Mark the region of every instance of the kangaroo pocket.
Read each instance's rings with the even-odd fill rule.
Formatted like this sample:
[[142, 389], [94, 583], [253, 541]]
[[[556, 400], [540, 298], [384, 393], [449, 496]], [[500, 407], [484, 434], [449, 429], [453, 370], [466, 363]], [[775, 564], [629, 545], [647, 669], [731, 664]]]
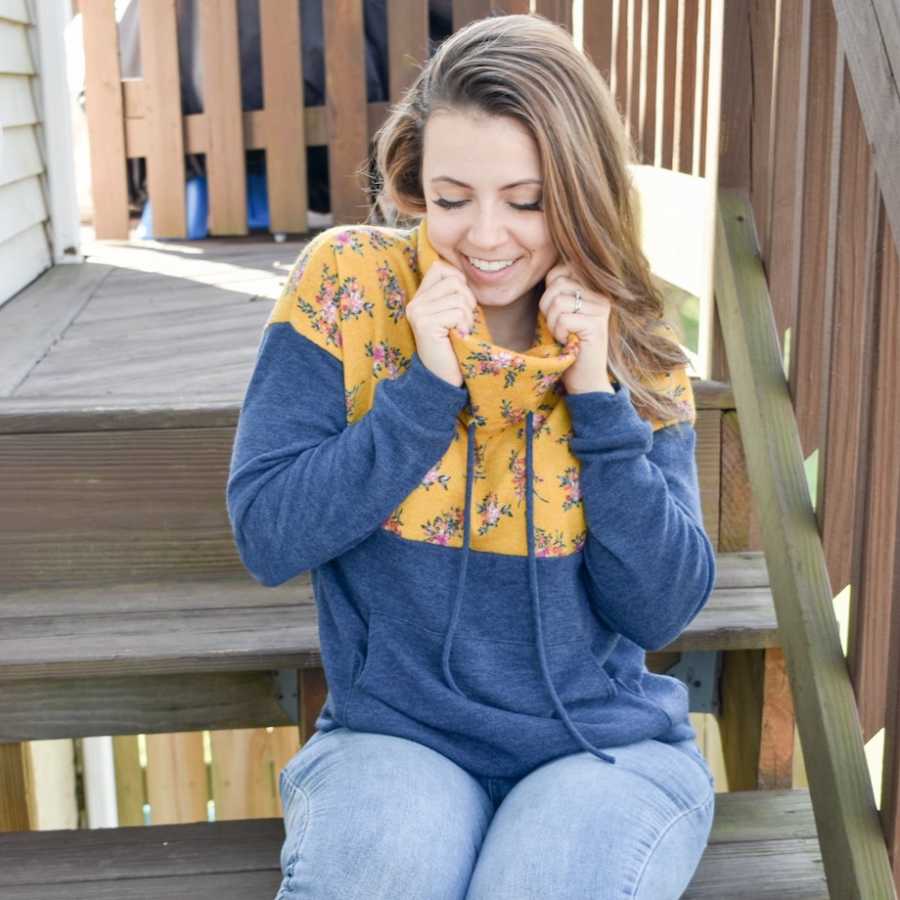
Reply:
[[[462, 703], [471, 707], [472, 703], [512, 713], [548, 718], [556, 715], [555, 706], [543, 679], [536, 645], [530, 642], [484, 639], [458, 633], [454, 637], [450, 657], [450, 670], [456, 684], [465, 697], [461, 697], [445, 682], [442, 666], [444, 635], [372, 609], [370, 614], [367, 648], [363, 666], [354, 683], [354, 692], [366, 692], [382, 702], [422, 721], [434, 721], [435, 716], [446, 716]], [[615, 695], [616, 687], [591, 649], [591, 639], [583, 638], [546, 646], [548, 667], [557, 692], [573, 719], [579, 720], [579, 711], [587, 712]]]

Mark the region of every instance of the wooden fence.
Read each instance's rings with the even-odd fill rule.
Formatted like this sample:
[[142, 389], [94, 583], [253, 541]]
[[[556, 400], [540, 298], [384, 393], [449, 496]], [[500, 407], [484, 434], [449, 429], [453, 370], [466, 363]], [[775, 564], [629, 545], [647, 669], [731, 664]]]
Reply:
[[[176, 30], [176, 0], [145, 1], [140, 7], [140, 43], [144, 77], [122, 81], [112, 0], [83, 0], [86, 96], [91, 152], [95, 226], [97, 237], [127, 239], [129, 226], [126, 171], [127, 159], [145, 158], [155, 234], [174, 238], [186, 236], [184, 154], [204, 154], [208, 181], [211, 235], [246, 234], [245, 150], [265, 150], [271, 232], [307, 232], [306, 146], [328, 146], [331, 207], [335, 223], [362, 221], [372, 204], [357, 173], [369, 159], [371, 138], [385, 118], [388, 103], [366, 103], [363, 0], [331, 0], [323, 5], [327, 105], [304, 108], [300, 17], [295, 3], [259, 0], [264, 109], [242, 111], [236, 0], [198, 0], [200, 59], [203, 71], [203, 112], [182, 116]], [[611, 84], [638, 148], [639, 161], [694, 174], [705, 174], [711, 0], [607, 0], [574, 4], [569, 0], [453, 0], [453, 29], [488, 14], [538, 12], [580, 35], [584, 49]], [[387, 0], [390, 102], [398, 100], [428, 54], [428, 0]]]
[[[766, 275], [804, 457], [816, 466], [813, 500], [833, 597], [842, 603], [849, 595], [847, 657], [864, 737], [876, 757], [883, 736], [879, 802], [881, 819], [892, 858], [895, 881], [900, 884], [900, 432], [900, 241], [900, 15], [892, 0], [777, 3], [773, 0], [730, 0], [725, 6], [723, 57], [729, 70], [723, 81], [719, 186], [744, 191], [752, 204], [760, 256]], [[719, 331], [711, 377], [731, 381]], [[796, 668], [791, 671], [795, 692], [815, 689]], [[816, 801], [812, 753], [806, 755], [814, 806]], [[816, 817], [829, 808], [829, 798], [821, 798]], [[799, 573], [809, 560], [797, 558], [792, 567]]]

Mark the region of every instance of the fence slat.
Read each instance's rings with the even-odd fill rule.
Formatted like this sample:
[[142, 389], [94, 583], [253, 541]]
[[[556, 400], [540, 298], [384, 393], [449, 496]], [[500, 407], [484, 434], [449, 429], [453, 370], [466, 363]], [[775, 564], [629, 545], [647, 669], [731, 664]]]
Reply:
[[868, 149], [852, 83], [843, 58], [839, 65], [843, 72], [835, 93], [836, 113], [840, 118], [834, 134], [831, 160], [833, 193], [829, 234], [829, 255], [833, 257], [826, 296], [827, 328], [824, 349], [828, 360], [822, 369], [827, 382], [827, 406], [824, 438], [820, 450], [816, 509], [831, 582], [836, 594], [852, 581], [852, 552], [860, 537], [857, 520], [862, 429], [861, 412], [866, 393], [862, 351], [872, 304], [861, 292], [866, 256], [866, 230], [870, 188]]
[[776, 0], [755, 0], [751, 7], [749, 21], [752, 49], [752, 94], [753, 98], [751, 130], [752, 146], [752, 200], [761, 249], [766, 251], [770, 229], [769, 189], [772, 175], [771, 120], [774, 76]]
[[646, 37], [641, 39], [645, 49], [642, 60], [641, 75], [642, 89], [640, 103], [640, 114], [642, 134], [643, 161], [651, 165], [655, 165], [657, 102], [659, 31], [659, 3], [655, 0], [644, 0], [642, 16], [642, 32]]
[[84, 5], [83, 14], [86, 108], [90, 141], [92, 191], [95, 234], [98, 239], [127, 239], [129, 227], [127, 179], [122, 84], [120, 74], [116, 23], [112, 1], [105, 3], [95, 0]]
[[797, 123], [802, 159], [795, 186], [800, 197], [792, 243], [794, 258], [791, 292], [796, 296], [796, 310], [791, 330], [789, 380], [804, 457], [808, 457], [819, 445], [824, 384], [822, 367], [824, 334], [826, 279], [828, 252], [828, 213], [830, 202], [830, 161], [836, 49], [836, 22], [829, 6], [810, 0], [804, 0], [800, 109], [806, 110]]
[[208, 124], [208, 149], [206, 155], [206, 170], [209, 200], [209, 224], [213, 235], [241, 235], [247, 233], [246, 177], [241, 92], [241, 71], [238, 40], [237, 3], [233, 0], [200, 0], [198, 11], [203, 79], [203, 105]]
[[887, 216], [894, 234], [900, 237], [900, 168], [897, 164], [896, 148], [900, 134], [900, 98], [898, 94], [898, 78], [900, 74], [900, 15], [896, 0], [871, 0], [865, 3], [854, 3], [847, 0], [833, 0], [833, 6], [838, 18], [841, 41], [856, 88], [867, 133], [874, 150], [874, 160], [885, 201]]
[[207, 802], [209, 798], [203, 750], [202, 732], [180, 732], [169, 734], [147, 734], [147, 783], [152, 825], [208, 821]]
[[[883, 235], [883, 206], [861, 118], [859, 122], [859, 158], [865, 160], [868, 186], [860, 186], [859, 205], [863, 244], [859, 249], [855, 262], [864, 266], [858, 290], [851, 292], [857, 299], [857, 318], [844, 329], [859, 355], [852, 362], [850, 387], [854, 389], [859, 381], [859, 430], [856, 453], [859, 467], [853, 494], [855, 517], [851, 539], [851, 567], [852, 599], [848, 658], [865, 739], [874, 735], [884, 725], [886, 688], [884, 676], [888, 663], [890, 627], [890, 596], [881, 593], [881, 588], [887, 586], [887, 570], [881, 569], [884, 578], [879, 581], [878, 572], [869, 559], [870, 548], [876, 553], [875, 567], [880, 563], [882, 542], [889, 541], [893, 516], [879, 521], [879, 496], [890, 482], [896, 463], [896, 442], [887, 449], [895, 465], [887, 471], [873, 467], [884, 456], [879, 451], [874, 388], [878, 377], [878, 331], [880, 266], [878, 256]], [[849, 311], [851, 300], [842, 294], [842, 307]]]
[[270, 740], [265, 728], [210, 732], [212, 759], [212, 793], [215, 804], [215, 819], [219, 821], [253, 818], [268, 818], [278, 815], [278, 805], [276, 801], [277, 788], [271, 777]]
[[794, 257], [798, 251], [791, 242], [794, 227], [795, 205], [800, 199], [795, 189], [798, 175], [798, 154], [802, 153], [802, 145], [798, 143], [797, 112], [800, 108], [803, 11], [803, 3], [781, 4], [779, 44], [777, 49], [778, 69], [775, 85], [773, 140], [769, 206], [770, 212], [770, 226], [765, 254], [770, 291], [779, 338], [784, 347], [784, 332], [796, 318], [796, 299], [791, 282]]
[[390, 102], [397, 103], [418, 75], [419, 67], [428, 57], [429, 30], [428, 25], [428, 0], [417, 0], [413, 2], [406, 0], [388, 0], [387, 11], [388, 30]]
[[535, 12], [557, 23], [571, 33], [573, 26], [573, 4], [572, 0], [536, 0], [535, 5]]
[[328, 158], [331, 210], [335, 224], [360, 222], [366, 218], [369, 204], [357, 171], [365, 168], [368, 158], [368, 144], [365, 62], [362, 0], [333, 0], [323, 4], [328, 142]]
[[698, 14], [698, 0], [684, 0], [684, 15], [681, 36], [681, 65], [679, 82], [681, 90], [680, 119], [677, 171], [693, 173], [693, 136], [695, 120], [696, 67]]
[[297, 3], [284, 4], [281, 0], [260, 0], [260, 23], [263, 75], [267, 182], [271, 231], [295, 233], [308, 231], [307, 139], [304, 106], [302, 60], [302, 26]]
[[612, 3], [605, 3], [601, 5], [590, 5], [588, 9], [584, 11], [582, 35], [583, 50], [612, 89], [611, 77], [613, 30], [612, 9]]
[[712, 0], [705, 0], [703, 18], [704, 25], [702, 38], [703, 44], [703, 55], [701, 63], [702, 78], [701, 82], [702, 96], [699, 130], [699, 152], [695, 152], [695, 158], [699, 158], [699, 164], [697, 170], [703, 177], [710, 177], [711, 170], [708, 166], [706, 155], [708, 120], [709, 114], [708, 110], [711, 87], [710, 82], [711, 55], [712, 37], [711, 33], [712, 9]]
[[145, 85], [144, 100], [147, 123], [147, 179], [153, 214], [153, 232], [155, 237], [184, 238], [186, 234], [184, 143], [183, 139], [180, 81], [177, 47], [175, 0], [155, 0], [142, 3], [140, 9], [140, 44]]
[[[893, 865], [895, 883], [900, 884], [900, 599], [900, 502], [894, 524], [894, 540], [885, 542], [893, 546], [894, 559], [887, 569], [889, 583], [885, 596], [892, 598], [890, 646], [892, 650], [886, 674], [888, 688], [882, 783], [881, 816]], [[882, 245], [881, 320], [878, 333], [884, 345], [892, 350], [891, 355], [882, 357], [894, 370], [894, 380], [890, 393], [895, 404], [898, 394], [896, 387], [900, 362], [896, 349], [900, 344], [900, 261], [895, 240], [890, 223], [886, 223]], [[894, 437], [886, 436], [884, 446], [900, 447], [900, 416], [895, 407], [889, 416], [886, 412], [881, 419], [885, 433], [892, 427]], [[893, 498], [897, 502], [898, 490], [893, 490]]]
[[119, 827], [132, 826], [142, 826], [144, 822], [143, 807], [145, 802], [143, 778], [143, 771], [140, 764], [138, 735], [112, 735], [116, 791], [117, 819]]
[[657, 137], [657, 143], [661, 146], [657, 164], [665, 168], [673, 168], [673, 155], [675, 124], [675, 106], [676, 84], [675, 74], [677, 63], [678, 20], [678, 0], [666, 0], [661, 6], [660, 41], [664, 42], [664, 58], [663, 62], [664, 72], [661, 100], [663, 105], [662, 124], [662, 135]]
[[491, 10], [491, 0], [452, 0], [451, 25], [454, 32], [459, 30], [472, 21], [488, 16]]

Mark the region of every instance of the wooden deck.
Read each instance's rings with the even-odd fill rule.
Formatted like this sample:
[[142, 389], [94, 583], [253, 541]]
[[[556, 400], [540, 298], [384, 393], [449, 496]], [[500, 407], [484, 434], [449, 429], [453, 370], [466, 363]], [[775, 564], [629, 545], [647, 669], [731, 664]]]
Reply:
[[86, 401], [127, 401], [130, 406], [144, 402], [149, 406], [194, 399], [239, 405], [253, 366], [262, 327], [304, 242], [276, 243], [267, 237], [240, 240], [94, 243], [86, 246], [87, 263], [53, 268], [0, 309], [0, 334], [19, 337], [0, 341], [0, 397], [69, 403]]

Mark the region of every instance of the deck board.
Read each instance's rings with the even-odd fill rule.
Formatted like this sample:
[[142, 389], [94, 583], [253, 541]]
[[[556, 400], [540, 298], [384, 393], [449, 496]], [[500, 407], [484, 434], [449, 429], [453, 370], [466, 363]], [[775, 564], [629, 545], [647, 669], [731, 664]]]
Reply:
[[[280, 882], [278, 855], [285, 833], [281, 819], [257, 820], [72, 831], [38, 832], [0, 835], [0, 853], [6, 862], [0, 873], [0, 892], [4, 898], [79, 900], [106, 898], [171, 898], [188, 896], [216, 900], [271, 896]], [[807, 791], [724, 793], [716, 796], [716, 816], [708, 847], [684, 898], [730, 898], [779, 898], [827, 900], [828, 895]], [[800, 827], [786, 832], [783, 823], [785, 817]]]
[[0, 396], [18, 399], [62, 399], [67, 397], [126, 398], [130, 401], [154, 403], [195, 390], [214, 402], [240, 403], [253, 366], [263, 325], [305, 241], [281, 243], [253, 238], [242, 241], [97, 243], [86, 245], [87, 265], [54, 268], [0, 311], [0, 330], [28, 328], [25, 340], [5, 350], [0, 360]]

